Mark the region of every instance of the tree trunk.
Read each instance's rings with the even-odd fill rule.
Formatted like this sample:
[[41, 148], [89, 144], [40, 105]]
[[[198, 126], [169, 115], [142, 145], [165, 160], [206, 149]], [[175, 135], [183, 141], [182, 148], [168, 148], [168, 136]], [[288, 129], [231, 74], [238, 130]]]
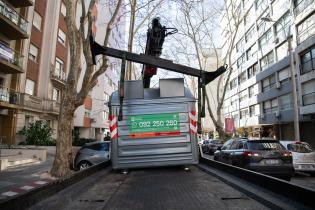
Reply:
[[72, 92], [66, 89], [61, 105], [58, 127], [58, 137], [56, 143], [56, 153], [52, 168], [50, 172], [52, 176], [57, 177], [65, 177], [71, 174], [71, 170], [73, 165], [72, 142], [72, 136], [73, 120], [75, 108], [74, 107], [74, 98]]
[[[135, 22], [136, 4], [137, 1], [136, 0], [132, 0], [131, 3], [130, 21], [129, 24], [130, 24], [129, 29], [128, 46], [128, 52], [132, 52], [133, 47], [134, 31]], [[127, 69], [126, 80], [131, 80], [132, 78], [133, 72], [132, 74], [133, 69], [132, 67], [132, 63], [131, 61], [127, 61]]]

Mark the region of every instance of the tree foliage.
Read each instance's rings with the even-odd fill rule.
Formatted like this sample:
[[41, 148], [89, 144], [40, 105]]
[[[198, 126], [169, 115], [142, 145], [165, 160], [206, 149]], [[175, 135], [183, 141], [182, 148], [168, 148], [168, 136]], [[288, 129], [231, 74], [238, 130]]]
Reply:
[[26, 137], [25, 144], [30, 145], [38, 145], [45, 146], [54, 145], [54, 143], [52, 139], [53, 130], [52, 129], [46, 122], [42, 121], [37, 121], [33, 123], [28, 124], [30, 125], [28, 126], [24, 126], [23, 129], [18, 132], [18, 134], [23, 135]]

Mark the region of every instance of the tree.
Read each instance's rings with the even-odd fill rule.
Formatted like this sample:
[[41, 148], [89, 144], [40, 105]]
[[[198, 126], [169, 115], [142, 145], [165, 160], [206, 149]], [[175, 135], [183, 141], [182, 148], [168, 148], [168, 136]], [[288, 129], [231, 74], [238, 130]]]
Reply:
[[[65, 0], [66, 12], [65, 20], [67, 29], [68, 42], [70, 50], [70, 66], [68, 75], [64, 90], [62, 95], [60, 109], [58, 124], [58, 138], [56, 142], [56, 156], [50, 173], [56, 177], [63, 177], [69, 175], [71, 171], [73, 159], [72, 150], [72, 138], [73, 120], [75, 109], [82, 105], [90, 90], [97, 84], [98, 78], [101, 75], [106, 71], [108, 58], [103, 55], [101, 68], [95, 70], [92, 60], [89, 38], [92, 33], [94, 19], [92, 11], [95, 6], [96, 0]], [[103, 45], [107, 46], [112, 27], [115, 21], [122, 3], [122, 0], [111, 1], [116, 4], [113, 6], [114, 10], [110, 19], [107, 25], [105, 37]], [[81, 64], [81, 58], [82, 52], [86, 65], [85, 69]], [[76, 15], [80, 16], [79, 24], [76, 24]], [[79, 84], [79, 77], [83, 78], [82, 84]], [[81, 3], [81, 8], [77, 7]]]
[[[195, 58], [196, 64], [200, 69], [204, 69], [205, 67], [211, 51], [215, 54], [216, 60], [217, 68], [222, 64], [228, 64], [229, 67], [225, 75], [221, 75], [218, 79], [217, 86], [215, 89], [207, 88], [206, 95], [207, 109], [215, 127], [216, 131], [218, 131], [221, 139], [224, 139], [224, 134], [223, 123], [221, 118], [222, 114], [222, 109], [226, 91], [229, 83], [230, 76], [232, 72], [232, 63], [231, 61], [232, 51], [235, 46], [236, 35], [244, 16], [249, 12], [247, 11], [241, 12], [240, 7], [235, 7], [235, 3], [226, 0], [224, 10], [220, 8], [217, 1], [195, 1], [184, 0], [182, 1], [178, 1], [180, 8], [180, 13], [181, 13], [177, 19], [177, 26], [182, 36], [189, 40], [190, 44], [182, 44], [183, 40], [179, 38], [179, 43], [186, 48], [186, 52], [183, 49], [181, 53], [186, 54], [184, 57], [192, 59]], [[218, 18], [223, 11], [227, 20], [228, 29], [227, 31], [229, 39], [225, 44], [227, 48], [227, 53], [221, 58], [217, 49], [221, 48], [216, 45], [217, 40], [215, 40], [217, 30], [220, 26], [218, 22]], [[192, 91], [197, 91], [197, 81], [191, 80]], [[195, 50], [189, 50], [189, 53], [187, 50], [192, 48]], [[189, 49], [187, 46], [192, 46]], [[213, 105], [211, 107], [211, 101]]]

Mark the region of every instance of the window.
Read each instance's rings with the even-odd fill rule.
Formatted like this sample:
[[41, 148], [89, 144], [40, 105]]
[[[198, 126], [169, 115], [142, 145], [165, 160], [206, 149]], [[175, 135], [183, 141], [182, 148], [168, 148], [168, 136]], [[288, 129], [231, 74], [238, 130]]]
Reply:
[[264, 10], [268, 7], [268, 1], [266, 0], [256, 0], [255, 3], [255, 7], [257, 12], [258, 11], [260, 12]]
[[285, 110], [292, 109], [293, 105], [292, 94], [285, 94], [287, 95], [280, 96], [279, 99], [280, 110]]
[[263, 92], [267, 91], [275, 87], [276, 79], [275, 81], [275, 76], [274, 74], [266, 78], [262, 81], [262, 88]]
[[61, 44], [65, 45], [66, 41], [66, 36], [64, 32], [60, 29], [58, 31], [58, 40]]
[[248, 42], [254, 37], [255, 33], [255, 28], [253, 25], [245, 34], [245, 38], [246, 42]]
[[282, 83], [286, 81], [288, 81], [289, 77], [289, 71], [288, 69], [284, 69], [278, 72], [278, 81]]
[[245, 109], [240, 110], [240, 119], [243, 119], [248, 117], [249, 112], [247, 108]]
[[241, 68], [240, 67], [245, 61], [245, 54], [243, 53], [241, 57], [237, 60], [237, 68]]
[[27, 79], [26, 82], [25, 89], [25, 93], [29, 94], [30, 95], [34, 95], [34, 92], [35, 82], [29, 79]]
[[64, 16], [66, 16], [66, 7], [64, 3], [62, 1], [61, 6], [61, 14]]
[[258, 73], [258, 63], [255, 63], [255, 64], [247, 69], [247, 71], [248, 79], [254, 76]]
[[271, 51], [271, 52], [264, 56], [261, 60], [261, 71], [262, 71], [269, 67], [270, 66], [274, 63], [274, 58], [273, 51]]
[[283, 17], [279, 19], [275, 26], [276, 36], [281, 41], [285, 40], [288, 35], [288, 34], [290, 31], [291, 21], [291, 17], [288, 11]]
[[257, 84], [250, 86], [248, 89], [249, 94], [249, 98], [250, 98], [257, 95], [258, 93], [258, 85]]
[[248, 97], [248, 92], [246, 88], [245, 90], [241, 91], [240, 94], [239, 98], [240, 102], [241, 102], [247, 99]]
[[60, 90], [55, 88], [53, 88], [52, 99], [52, 100], [56, 101], [60, 101]]
[[315, 104], [315, 80], [312, 80], [302, 84], [302, 98], [303, 104], [304, 106], [308, 105]]
[[34, 122], [34, 116], [25, 115], [25, 125], [24, 123], [25, 127], [29, 127], [30, 124]]
[[36, 11], [34, 11], [33, 24], [33, 26], [39, 30], [41, 30], [41, 26], [42, 18]]
[[276, 98], [268, 101], [263, 102], [263, 107], [264, 113], [272, 113], [277, 111], [278, 109], [278, 102]]
[[249, 107], [249, 113], [250, 117], [252, 117], [256, 115], [256, 111], [255, 108], [256, 110], [256, 105], [253, 105]]
[[61, 70], [63, 70], [63, 66], [64, 64], [62, 60], [56, 57], [55, 65], [56, 69]]
[[234, 89], [237, 85], [237, 78], [234, 78], [234, 79], [230, 81], [230, 90]]
[[301, 70], [300, 68], [301, 74], [304, 74], [313, 70], [315, 70], [315, 47], [314, 47], [308, 51], [302, 55], [301, 54], [300, 60], [301, 58]]
[[241, 84], [247, 80], [247, 73], [248, 72], [244, 71], [239, 75], [238, 80], [240, 85]]
[[305, 20], [299, 25], [297, 27], [297, 40], [298, 44], [302, 43], [304, 41], [308, 38], [314, 35], [315, 33], [315, 12], [314, 14]]
[[29, 55], [29, 59], [35, 62], [37, 62], [38, 54], [38, 48], [36, 47], [32, 44], [30, 44]]
[[245, 40], [244, 37], [240, 39], [236, 44], [236, 52], [243, 51], [244, 49]]
[[282, 46], [277, 47], [276, 51], [277, 55], [277, 60], [279, 61], [284, 58], [288, 55], [288, 42], [286, 42], [281, 45]]
[[246, 52], [246, 56], [247, 60], [252, 59], [250, 58], [256, 57], [257, 53], [257, 47], [256, 46], [258, 45], [254, 45], [250, 47]]
[[266, 50], [269, 46], [271, 44], [272, 34], [271, 29], [269, 29], [259, 40], [259, 46], [262, 51]]

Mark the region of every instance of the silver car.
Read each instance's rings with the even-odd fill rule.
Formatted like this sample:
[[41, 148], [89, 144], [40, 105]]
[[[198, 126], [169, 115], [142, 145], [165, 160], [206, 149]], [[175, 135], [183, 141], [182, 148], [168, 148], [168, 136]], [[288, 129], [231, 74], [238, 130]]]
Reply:
[[305, 172], [310, 174], [315, 177], [315, 152], [308, 143], [304, 142], [286, 141], [280, 141], [281, 144], [292, 153], [293, 159], [293, 164], [295, 171]]
[[108, 141], [104, 141], [102, 142], [95, 142], [87, 143], [83, 146], [80, 149], [77, 153], [75, 158], [74, 161], [74, 169], [77, 170], [82, 170], [87, 168], [91, 166], [105, 161], [110, 160], [110, 142]]

